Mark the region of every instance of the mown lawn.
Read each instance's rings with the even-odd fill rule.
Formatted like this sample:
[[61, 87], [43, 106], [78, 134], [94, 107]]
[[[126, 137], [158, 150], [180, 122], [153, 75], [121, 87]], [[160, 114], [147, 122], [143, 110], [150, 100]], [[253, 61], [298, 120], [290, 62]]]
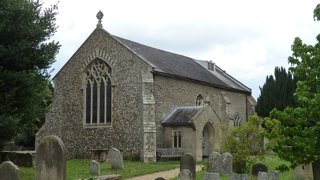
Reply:
[[[179, 162], [177, 161], [162, 162], [152, 163], [145, 163], [137, 161], [124, 161], [124, 170], [111, 170], [110, 164], [106, 163], [100, 163], [100, 167], [101, 175], [118, 174], [122, 175], [122, 178], [126, 178], [131, 177], [143, 175], [175, 168], [179, 167]], [[72, 160], [67, 160], [67, 180], [72, 180], [77, 179], [95, 177], [89, 173], [89, 164], [90, 160], [86, 159], [76, 159]], [[21, 172], [21, 176], [23, 180], [35, 180], [35, 168], [20, 168]]]

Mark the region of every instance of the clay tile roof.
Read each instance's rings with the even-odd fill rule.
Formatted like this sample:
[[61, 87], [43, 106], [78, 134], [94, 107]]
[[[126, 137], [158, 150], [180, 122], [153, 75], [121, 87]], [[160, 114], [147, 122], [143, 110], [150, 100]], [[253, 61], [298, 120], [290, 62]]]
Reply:
[[162, 125], [173, 126], [192, 126], [193, 124], [193, 122], [192, 121], [196, 114], [201, 110], [202, 106], [189, 106], [185, 107], [177, 107], [162, 121]]
[[227, 82], [222, 79], [205, 68], [195, 60], [189, 57], [169, 52], [151, 47], [138, 43], [120, 37], [112, 36], [125, 45], [140, 56], [146, 61], [154, 67], [154, 73], [164, 75], [187, 79], [188, 80], [194, 80], [198, 82], [225, 89], [243, 92], [244, 93], [251, 94], [251, 90], [246, 89], [239, 86], [235, 87], [234, 85]]

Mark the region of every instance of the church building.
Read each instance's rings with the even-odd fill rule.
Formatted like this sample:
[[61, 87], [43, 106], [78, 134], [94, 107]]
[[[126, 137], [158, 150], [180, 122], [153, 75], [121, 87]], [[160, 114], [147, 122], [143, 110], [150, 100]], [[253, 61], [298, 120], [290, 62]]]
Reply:
[[165, 51], [125, 39], [111, 34], [102, 27], [101, 20], [103, 15], [101, 11], [97, 14], [99, 22], [96, 28], [56, 75], [53, 79], [54, 87], [54, 98], [47, 114], [45, 123], [36, 134], [36, 146], [42, 137], [49, 135], [55, 135], [61, 138], [66, 148], [68, 158], [89, 157], [91, 149], [106, 149], [117, 148], [126, 156], [139, 156], [143, 162], [153, 162], [157, 160], [157, 155], [172, 156], [182, 153], [192, 153], [197, 161], [201, 161], [204, 156], [208, 156], [211, 151], [220, 149], [226, 133], [221, 130], [222, 125], [240, 127], [254, 111], [256, 103], [249, 88], [228, 74], [211, 61], [202, 61], [181, 55]]

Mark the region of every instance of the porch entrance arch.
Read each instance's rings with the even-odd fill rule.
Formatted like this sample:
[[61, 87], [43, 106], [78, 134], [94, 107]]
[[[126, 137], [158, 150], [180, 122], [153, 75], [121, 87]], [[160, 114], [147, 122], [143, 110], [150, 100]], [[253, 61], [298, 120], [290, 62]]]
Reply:
[[212, 125], [208, 121], [204, 127], [202, 133], [202, 156], [207, 158], [212, 151], [214, 143], [213, 141], [214, 139], [214, 129]]

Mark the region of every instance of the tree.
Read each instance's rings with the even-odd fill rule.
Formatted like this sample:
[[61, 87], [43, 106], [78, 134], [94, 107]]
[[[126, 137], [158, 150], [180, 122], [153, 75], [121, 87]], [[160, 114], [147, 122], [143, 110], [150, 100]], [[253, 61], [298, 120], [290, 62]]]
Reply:
[[60, 46], [58, 42], [50, 41], [50, 38], [56, 31], [55, 17], [57, 8], [56, 4], [43, 10], [42, 5], [39, 1], [25, 0], [1, 0], [0, 5], [0, 100], [0, 149], [5, 141], [11, 140], [19, 134], [28, 136], [33, 133], [37, 129], [36, 124], [40, 122], [43, 118], [45, 109], [50, 102], [51, 96], [49, 76], [48, 69], [54, 61]]
[[234, 171], [237, 173], [248, 173], [251, 166], [258, 158], [262, 157], [263, 151], [263, 139], [260, 129], [261, 125], [263, 121], [257, 115], [253, 115], [248, 118], [248, 122], [244, 124], [241, 128], [235, 127], [231, 129], [231, 133], [227, 136], [222, 149], [229, 152], [233, 155], [234, 167]]
[[[310, 45], [304, 44], [300, 38], [295, 38], [292, 48], [293, 54], [287, 59], [292, 66], [290, 70], [294, 75], [298, 77], [297, 87], [295, 91], [294, 96], [298, 103], [298, 107], [287, 107], [284, 111], [274, 110], [270, 113], [271, 120], [267, 121], [266, 125], [272, 130], [266, 136], [273, 141], [272, 148], [280, 157], [291, 162], [291, 166], [294, 167], [300, 164], [305, 164], [312, 163], [314, 179], [320, 179], [320, 77], [320, 35], [318, 35], [316, 45]], [[314, 11], [314, 16], [315, 20], [320, 20], [320, 5], [317, 5]]]
[[296, 106], [293, 96], [296, 86], [296, 81], [292, 74], [289, 72], [287, 73], [286, 69], [282, 67], [275, 67], [274, 74], [274, 76], [272, 75], [266, 77], [266, 81], [261, 89], [261, 86], [260, 89], [260, 95], [257, 100], [257, 104], [256, 109], [258, 115], [262, 117], [268, 117], [270, 112], [273, 108], [277, 108], [279, 110], [283, 110], [288, 106], [292, 106], [292, 107]]

